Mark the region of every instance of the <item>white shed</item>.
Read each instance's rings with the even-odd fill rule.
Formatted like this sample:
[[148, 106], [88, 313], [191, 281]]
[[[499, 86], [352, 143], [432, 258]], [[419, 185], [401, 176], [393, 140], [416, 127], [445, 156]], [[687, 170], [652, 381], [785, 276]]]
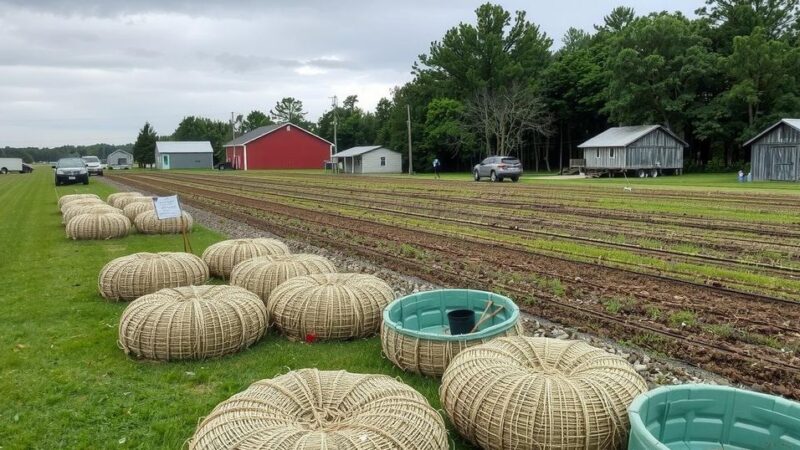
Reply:
[[379, 146], [360, 146], [347, 149], [335, 154], [331, 157], [338, 163], [345, 173], [402, 173], [402, 157], [401, 153]]

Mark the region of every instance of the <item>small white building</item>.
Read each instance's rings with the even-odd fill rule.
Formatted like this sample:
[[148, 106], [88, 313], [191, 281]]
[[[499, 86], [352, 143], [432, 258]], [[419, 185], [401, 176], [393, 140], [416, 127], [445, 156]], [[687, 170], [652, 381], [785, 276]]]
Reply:
[[380, 146], [357, 146], [332, 155], [333, 161], [337, 163], [344, 173], [364, 174], [373, 173], [402, 173], [402, 157], [401, 153]]
[[175, 169], [213, 169], [213, 150], [209, 141], [156, 141], [155, 160], [156, 168], [164, 170]]
[[109, 169], [131, 169], [133, 162], [133, 154], [124, 150], [117, 150], [108, 155], [107, 160], [107, 165]]

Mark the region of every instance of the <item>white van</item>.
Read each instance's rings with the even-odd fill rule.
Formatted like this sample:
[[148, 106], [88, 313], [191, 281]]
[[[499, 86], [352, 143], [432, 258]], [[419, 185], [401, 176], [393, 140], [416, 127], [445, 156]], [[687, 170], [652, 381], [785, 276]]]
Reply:
[[0, 174], [6, 174], [9, 172], [23, 172], [23, 162], [21, 158], [0, 158]]

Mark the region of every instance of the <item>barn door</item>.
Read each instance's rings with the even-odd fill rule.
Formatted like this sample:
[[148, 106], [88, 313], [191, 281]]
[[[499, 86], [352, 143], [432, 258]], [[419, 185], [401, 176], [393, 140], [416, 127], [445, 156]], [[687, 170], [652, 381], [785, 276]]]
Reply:
[[798, 147], [790, 147], [775, 147], [773, 151], [773, 163], [775, 172], [774, 180], [785, 181], [794, 181], [796, 178], [797, 165], [798, 159]]

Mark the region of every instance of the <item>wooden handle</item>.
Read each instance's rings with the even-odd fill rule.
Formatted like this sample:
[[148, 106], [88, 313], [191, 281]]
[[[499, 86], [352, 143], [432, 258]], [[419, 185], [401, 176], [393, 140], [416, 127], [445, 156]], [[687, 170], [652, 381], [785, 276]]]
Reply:
[[487, 316], [482, 317], [479, 321], [473, 328], [470, 332], [474, 332], [477, 331], [480, 326], [485, 322], [491, 319], [501, 312], [503, 309], [504, 311], [504, 306], [500, 305], [497, 310], [494, 311]]

